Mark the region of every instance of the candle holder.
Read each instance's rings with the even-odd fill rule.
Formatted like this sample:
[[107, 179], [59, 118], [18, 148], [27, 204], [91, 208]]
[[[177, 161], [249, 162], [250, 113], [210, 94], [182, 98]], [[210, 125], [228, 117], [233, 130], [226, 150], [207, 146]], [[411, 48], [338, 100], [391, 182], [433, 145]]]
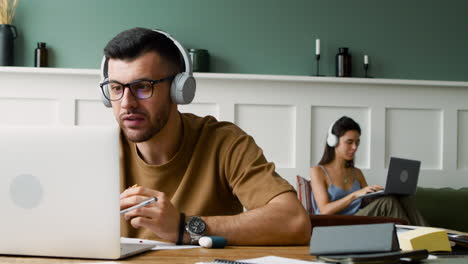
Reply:
[[316, 75], [314, 76], [323, 76], [325, 75], [320, 75], [319, 72], [319, 68], [320, 54], [316, 54]]
[[368, 75], [369, 64], [364, 63], [363, 66], [364, 64], [364, 78], [372, 78], [372, 77]]

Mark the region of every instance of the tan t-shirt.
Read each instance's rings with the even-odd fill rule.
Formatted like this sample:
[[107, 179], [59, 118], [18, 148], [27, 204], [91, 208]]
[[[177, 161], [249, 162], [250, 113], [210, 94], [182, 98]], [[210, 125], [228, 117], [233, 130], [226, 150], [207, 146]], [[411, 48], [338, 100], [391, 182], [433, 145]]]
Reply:
[[[173, 205], [188, 216], [234, 215], [243, 212], [243, 208], [252, 209], [263, 206], [276, 196], [282, 193], [295, 190], [290, 184], [276, 173], [274, 164], [266, 161], [262, 151], [256, 144], [253, 138], [232, 123], [226, 122], [218, 122], [215, 118], [208, 116], [203, 118], [190, 114], [180, 114], [183, 125], [183, 140], [179, 150], [176, 154], [168, 163], [156, 166], [146, 164], [139, 155], [135, 144], [126, 140], [125, 136], [121, 135], [121, 191], [135, 184], [163, 192], [170, 198]], [[152, 239], [157, 238], [152, 232], [144, 228], [135, 229], [126, 221], [122, 219], [122, 236]]]

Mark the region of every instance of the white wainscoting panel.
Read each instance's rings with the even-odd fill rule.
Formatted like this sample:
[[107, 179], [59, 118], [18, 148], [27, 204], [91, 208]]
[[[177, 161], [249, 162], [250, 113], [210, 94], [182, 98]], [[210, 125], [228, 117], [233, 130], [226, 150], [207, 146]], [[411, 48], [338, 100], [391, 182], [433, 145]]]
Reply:
[[76, 100], [76, 114], [75, 118], [76, 120], [75, 124], [78, 126], [104, 126], [115, 125], [116, 121], [114, 117], [112, 109], [108, 108], [105, 108], [101, 100]]
[[[0, 120], [0, 125], [5, 126], [43, 126], [56, 125], [58, 122], [58, 102], [53, 99], [27, 98], [0, 98], [0, 113], [2, 113], [2, 117]], [[34, 111], [24, 111], [24, 109], [30, 109]]]
[[388, 168], [389, 161], [391, 156], [401, 157], [405, 158], [421, 160], [421, 168], [424, 169], [442, 170], [443, 124], [443, 119], [441, 110], [433, 109], [394, 109], [388, 108], [386, 114], [386, 168]]
[[[327, 131], [331, 123], [343, 115], [350, 116], [360, 124], [362, 130], [361, 143], [356, 159], [356, 164], [363, 172], [369, 184], [385, 184], [389, 156], [399, 156], [422, 160], [419, 185], [427, 187], [468, 187], [468, 82], [456, 82], [319, 77], [204, 73], [194, 73], [197, 80], [197, 90], [194, 103], [178, 107], [181, 112], [192, 112], [201, 116], [211, 115], [221, 120], [235, 123], [254, 137], [258, 145], [262, 147], [268, 160], [275, 162], [279, 174], [295, 186], [295, 177], [298, 173], [308, 179], [310, 167], [316, 165], [322, 155]], [[89, 126], [116, 125], [112, 111], [101, 104], [98, 83], [100, 79], [98, 70], [40, 68], [10, 67], [0, 67], [0, 109], [3, 115], [0, 125], [68, 125]]]
[[466, 170], [466, 177], [468, 177], [468, 110], [460, 110], [458, 113], [458, 125], [459, 123], [458, 130], [458, 162], [457, 166], [459, 169]]
[[236, 105], [235, 118], [235, 123], [254, 138], [257, 144], [261, 146], [267, 159], [275, 161], [276, 166], [280, 168], [295, 168], [295, 152], [296, 140], [295, 135], [296, 123], [296, 112], [294, 106], [270, 105]]

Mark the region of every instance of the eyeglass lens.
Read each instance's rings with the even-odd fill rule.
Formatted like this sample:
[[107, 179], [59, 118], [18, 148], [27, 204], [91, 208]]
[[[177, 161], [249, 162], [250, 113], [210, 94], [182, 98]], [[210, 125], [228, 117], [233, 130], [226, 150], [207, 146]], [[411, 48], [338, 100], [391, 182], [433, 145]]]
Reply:
[[[152, 96], [153, 90], [153, 86], [151, 82], [147, 81], [142, 81], [134, 83], [133, 83], [129, 85], [128, 86], [132, 95], [139, 99], [146, 99]], [[122, 84], [114, 82], [110, 82], [110, 83], [106, 85], [103, 87], [107, 92], [106, 94], [108, 95], [110, 100], [114, 101], [115, 100], [120, 100], [123, 96], [125, 88]]]

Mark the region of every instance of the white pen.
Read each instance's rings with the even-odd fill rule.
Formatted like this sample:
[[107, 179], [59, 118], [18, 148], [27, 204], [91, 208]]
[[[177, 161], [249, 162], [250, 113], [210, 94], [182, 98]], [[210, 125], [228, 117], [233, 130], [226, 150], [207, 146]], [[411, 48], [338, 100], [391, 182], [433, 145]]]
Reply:
[[136, 205], [133, 206], [120, 211], [120, 214], [124, 214], [132, 210], [149, 205], [150, 204], [157, 201], [157, 199], [156, 197], [152, 197], [150, 198], [145, 200]]

